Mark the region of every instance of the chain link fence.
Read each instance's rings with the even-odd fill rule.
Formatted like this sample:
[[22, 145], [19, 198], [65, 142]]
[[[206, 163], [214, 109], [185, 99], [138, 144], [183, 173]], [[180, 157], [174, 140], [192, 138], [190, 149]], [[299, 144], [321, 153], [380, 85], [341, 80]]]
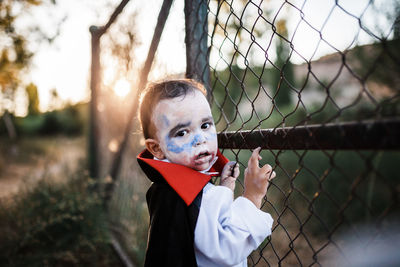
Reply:
[[[387, 227], [395, 225], [393, 234], [398, 235], [399, 196], [400, 188], [396, 166], [399, 159], [399, 109], [400, 39], [399, 31], [400, 3], [393, 1], [237, 1], [208, 1], [208, 17], [210, 88], [213, 98], [213, 111], [219, 134], [219, 145], [230, 159], [239, 161], [243, 173], [252, 149], [262, 146], [262, 164], [270, 163], [277, 174], [268, 191], [262, 208], [275, 218], [272, 235], [249, 258], [249, 266], [293, 266], [329, 265], [347, 266], [368, 259], [367, 248], [362, 255], [354, 253], [361, 243], [365, 248], [372, 247], [387, 234]], [[383, 257], [376, 256], [383, 251], [371, 253], [369, 260], [376, 257], [378, 265], [384, 263]], [[239, 196], [243, 190], [243, 176], [235, 190]]]
[[[385, 242], [389, 228], [391, 236], [399, 236], [399, 176], [396, 168], [400, 158], [400, 96], [400, 30], [399, 26], [400, 4], [395, 0], [363, 1], [270, 0], [266, 1], [222, 0], [185, 0], [186, 77], [198, 79], [206, 84], [217, 129], [220, 148], [227, 157], [238, 162], [242, 172], [234, 193], [239, 196], [243, 190], [243, 174], [252, 149], [261, 146], [262, 164], [271, 164], [278, 176], [271, 184], [262, 206], [275, 220], [272, 234], [248, 259], [249, 266], [345, 266], [356, 263], [362, 259], [377, 260], [379, 265], [392, 256], [387, 254], [394, 247], [390, 240]], [[94, 46], [95, 61], [92, 61], [92, 109], [96, 123], [92, 127], [97, 130], [96, 144], [98, 157], [92, 166], [99, 166], [96, 172], [110, 184], [107, 198], [111, 229], [119, 247], [127, 252], [133, 265], [142, 265], [146, 241], [148, 217], [144, 196], [148, 183], [133, 160], [142, 147], [141, 135], [135, 129], [136, 95], [144, 86], [172, 1], [163, 1], [147, 59], [141, 69], [135, 66], [135, 60], [129, 56], [136, 41], [130, 24], [112, 23], [128, 2], [124, 0], [104, 28], [93, 29], [92, 34], [101, 31], [101, 35], [113, 24], [103, 41], [104, 50]], [[117, 32], [125, 32], [126, 42], [113, 47], [123, 61], [116, 63], [117, 69], [128, 77], [139, 77], [131, 82], [135, 89], [122, 101], [111, 93], [99, 80], [102, 75], [98, 58], [109, 57], [106, 43], [116, 39]], [[358, 247], [366, 248], [361, 258], [357, 251]], [[95, 44], [100, 45], [100, 37], [94, 34]], [[383, 244], [386, 249], [377, 249], [376, 244]], [[114, 29], [125, 26], [124, 31]]]

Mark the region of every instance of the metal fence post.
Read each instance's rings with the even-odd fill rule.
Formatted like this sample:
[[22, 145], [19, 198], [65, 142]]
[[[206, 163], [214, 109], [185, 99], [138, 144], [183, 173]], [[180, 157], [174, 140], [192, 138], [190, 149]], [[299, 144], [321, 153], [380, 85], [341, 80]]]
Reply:
[[96, 26], [91, 26], [89, 30], [91, 34], [91, 53], [92, 57], [91, 62], [91, 78], [90, 82], [91, 96], [90, 109], [89, 136], [88, 159], [89, 171], [91, 178], [99, 178], [100, 155], [99, 154], [100, 133], [100, 129], [97, 112], [99, 88], [99, 85], [101, 80], [100, 49], [100, 38], [108, 29], [112, 25], [129, 1], [130, 0], [122, 0], [114, 11], [109, 20], [105, 25], [100, 27]]
[[164, 0], [158, 16], [157, 22], [146, 60], [140, 74], [140, 78], [133, 104], [129, 112], [129, 119], [124, 132], [124, 137], [118, 150], [114, 157], [109, 174], [112, 180], [106, 189], [105, 194], [105, 202], [107, 203], [111, 196], [115, 186], [115, 182], [118, 178], [120, 172], [123, 156], [128, 144], [129, 138], [131, 134], [131, 130], [133, 126], [134, 119], [136, 116], [139, 103], [139, 99], [141, 91], [143, 90], [147, 83], [148, 74], [149, 74], [157, 48], [161, 38], [162, 33], [172, 5], [173, 0]]
[[185, 30], [186, 58], [187, 64], [186, 73], [186, 77], [195, 79], [203, 83], [207, 89], [209, 102], [212, 95], [210, 91], [210, 75], [208, 59], [209, 55], [207, 44], [208, 36], [208, 21], [207, 17], [208, 3], [204, 0], [185, 0], [185, 6], [184, 10], [185, 14]]
[[91, 34], [91, 50], [92, 54], [91, 65], [91, 79], [90, 84], [91, 92], [90, 111], [89, 134], [89, 144], [88, 153], [89, 169], [90, 177], [95, 178], [99, 178], [99, 167], [100, 159], [98, 151], [99, 145], [99, 129], [97, 112], [99, 83], [100, 73], [100, 38], [102, 34], [100, 30], [95, 26], [91, 26], [89, 30]]

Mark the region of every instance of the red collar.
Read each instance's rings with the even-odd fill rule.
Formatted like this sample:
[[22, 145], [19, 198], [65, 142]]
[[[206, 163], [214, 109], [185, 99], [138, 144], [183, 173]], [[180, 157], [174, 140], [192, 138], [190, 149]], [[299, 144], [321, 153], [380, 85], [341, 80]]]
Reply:
[[[153, 155], [146, 149], [139, 154], [137, 158], [140, 165], [150, 180], [154, 180], [151, 177], [151, 172], [148, 168], [156, 170], [167, 182], [185, 202], [189, 206], [198, 194], [211, 178], [211, 175], [204, 174], [185, 166], [177, 164], [165, 162], [153, 159]], [[217, 154], [218, 159], [209, 171], [210, 172], [216, 172], [221, 173], [224, 166], [229, 160], [218, 151]]]

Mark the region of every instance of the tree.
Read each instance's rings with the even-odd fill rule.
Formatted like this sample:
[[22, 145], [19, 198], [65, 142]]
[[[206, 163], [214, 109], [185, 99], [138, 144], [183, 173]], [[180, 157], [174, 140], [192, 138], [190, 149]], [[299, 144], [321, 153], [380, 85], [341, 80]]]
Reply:
[[[28, 48], [27, 34], [16, 27], [16, 23], [18, 18], [29, 12], [30, 8], [40, 5], [45, 2], [41, 0], [21, 0], [17, 1], [13, 0], [0, 0], [0, 38], [2, 41], [0, 45], [0, 115], [6, 111], [13, 113], [15, 108], [14, 97], [15, 92], [21, 85], [22, 76], [25, 69], [29, 66], [33, 54]], [[55, 0], [44, 0], [50, 2], [55, 4]], [[40, 28], [33, 31], [40, 32]]]
[[[399, 105], [398, 94], [400, 87], [400, 80], [399, 76], [400, 70], [400, 49], [400, 3], [397, 3], [394, 7], [390, 7], [390, 11], [386, 15], [387, 19], [391, 25], [393, 35], [391, 36], [386, 34], [384, 28], [378, 29], [381, 33], [380, 39], [372, 39], [370, 44], [357, 46], [349, 52], [347, 58], [348, 58], [357, 74], [364, 80], [375, 83], [379, 85], [373, 93], [379, 98], [383, 96], [388, 102], [384, 108], [386, 108], [391, 103], [397, 106]], [[386, 91], [385, 94], [383, 87]]]
[[[215, 104], [213, 111], [218, 126], [222, 129], [235, 122], [242, 120], [239, 108], [239, 104], [246, 95], [253, 97], [257, 94], [258, 90], [266, 76], [264, 71], [265, 65], [263, 61], [264, 57], [262, 49], [258, 49], [258, 45], [263, 46], [263, 42], [272, 36], [272, 32], [269, 21], [271, 13], [268, 7], [270, 0], [262, 1], [259, 5], [249, 1], [240, 0], [238, 1], [217, 1], [217, 5], [209, 5], [210, 10], [209, 13], [209, 34], [212, 36], [210, 61], [211, 73], [211, 82], [212, 92]], [[223, 71], [218, 69], [222, 67], [226, 68]]]
[[39, 100], [37, 87], [35, 84], [31, 83], [27, 86], [26, 87], [26, 91], [28, 98], [28, 115], [36, 115], [40, 113], [39, 108]]
[[294, 74], [294, 70], [293, 65], [290, 60], [290, 49], [288, 41], [287, 42], [288, 33], [286, 25], [286, 20], [278, 20], [276, 30], [279, 36], [280, 35], [276, 48], [276, 55], [277, 57], [274, 63], [275, 67], [271, 72], [271, 85], [273, 89], [275, 95], [274, 99], [276, 104], [279, 108], [285, 106], [291, 105], [291, 86], [294, 86], [295, 79]]
[[394, 28], [394, 39], [400, 39], [400, 3], [398, 7], [396, 7], [396, 17], [393, 28]]

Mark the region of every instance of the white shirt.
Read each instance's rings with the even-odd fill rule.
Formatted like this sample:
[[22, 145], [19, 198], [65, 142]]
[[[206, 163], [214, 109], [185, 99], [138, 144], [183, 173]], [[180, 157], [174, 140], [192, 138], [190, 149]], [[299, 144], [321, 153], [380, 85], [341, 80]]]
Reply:
[[247, 266], [247, 258], [253, 250], [257, 248], [271, 232], [273, 220], [270, 214], [264, 212], [259, 209], [249, 200], [243, 197], [239, 197], [233, 201], [233, 191], [227, 187], [217, 186], [209, 183], [204, 187], [201, 205], [195, 229], [195, 256], [199, 267], [228, 266]]

